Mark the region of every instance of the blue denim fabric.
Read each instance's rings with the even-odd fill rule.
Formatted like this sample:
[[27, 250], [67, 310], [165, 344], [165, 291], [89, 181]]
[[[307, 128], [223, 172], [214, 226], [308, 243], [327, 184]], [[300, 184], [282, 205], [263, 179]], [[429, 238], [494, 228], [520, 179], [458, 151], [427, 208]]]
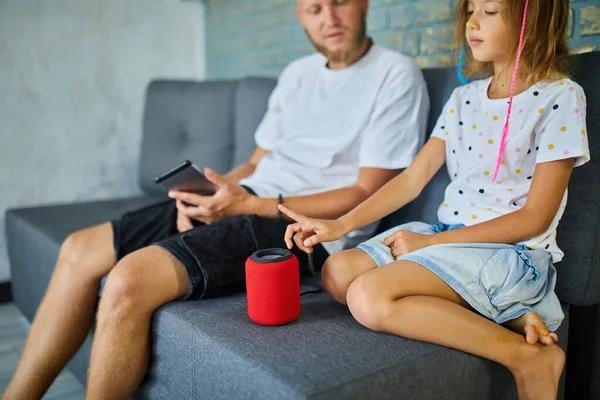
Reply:
[[[554, 292], [556, 280], [556, 271], [551, 262], [551, 254], [544, 250], [533, 250], [521, 245], [478, 243], [462, 243], [431, 246], [399, 257], [398, 261], [406, 260], [417, 263], [429, 269], [442, 279], [478, 312], [498, 323], [502, 323], [517, 318], [528, 311], [538, 312], [550, 330], [556, 330], [564, 318], [560, 303]], [[423, 234], [433, 234], [462, 228], [462, 225], [446, 225], [440, 222], [433, 225], [420, 222], [411, 222], [391, 229], [357, 246], [370, 255], [379, 267], [395, 261], [390, 248], [382, 244], [385, 238], [402, 229]]]

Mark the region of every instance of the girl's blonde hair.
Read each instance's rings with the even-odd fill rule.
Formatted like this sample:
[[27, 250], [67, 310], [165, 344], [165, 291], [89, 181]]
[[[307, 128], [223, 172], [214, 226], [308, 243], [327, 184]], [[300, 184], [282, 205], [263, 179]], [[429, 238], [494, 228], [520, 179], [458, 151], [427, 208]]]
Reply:
[[[568, 76], [567, 69], [568, 48], [566, 35], [567, 31], [569, 8], [569, 0], [530, 0], [528, 7], [527, 18], [523, 42], [523, 48], [519, 68], [519, 72], [525, 79], [528, 85], [541, 81], [554, 81]], [[459, 50], [464, 44], [463, 75], [472, 78], [487, 78], [495, 73], [492, 62], [480, 62], [474, 59], [469, 46], [465, 42], [468, 5], [468, 0], [458, 0], [456, 12], [456, 37]], [[525, 0], [506, 0], [503, 15], [509, 31], [509, 43], [511, 47], [512, 65], [516, 56], [525, 4]]]

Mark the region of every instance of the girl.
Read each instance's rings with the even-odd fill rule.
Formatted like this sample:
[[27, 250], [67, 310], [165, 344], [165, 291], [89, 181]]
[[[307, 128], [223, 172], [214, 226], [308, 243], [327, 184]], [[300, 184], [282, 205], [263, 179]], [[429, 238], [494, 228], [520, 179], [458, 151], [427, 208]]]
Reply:
[[[336, 220], [309, 219], [280, 205], [280, 210], [297, 222], [289, 226], [285, 238], [288, 248], [292, 247], [292, 237], [298, 247], [309, 254], [317, 243], [335, 240], [358, 228], [380, 219], [415, 199], [445, 161], [451, 178], [438, 212], [439, 222], [433, 225], [417, 222], [401, 225], [379, 235], [353, 249], [334, 254], [325, 263], [322, 273], [323, 285], [336, 300], [347, 305], [358, 322], [369, 328], [442, 345], [485, 357], [505, 365], [515, 377], [520, 398], [535, 399], [556, 398], [559, 378], [564, 365], [564, 353], [555, 343], [559, 338], [552, 332], [558, 328], [564, 316], [554, 291], [556, 272], [553, 263], [560, 261], [563, 255], [555, 240], [557, 226], [566, 204], [568, 183], [572, 169], [590, 160], [585, 123], [585, 97], [581, 87], [566, 77], [568, 0], [459, 0], [457, 7], [457, 37], [460, 45], [465, 41], [464, 73], [482, 78], [455, 90], [445, 106], [430, 138], [411, 166], [355, 209]], [[524, 335], [513, 332], [497, 324], [502, 324]]]

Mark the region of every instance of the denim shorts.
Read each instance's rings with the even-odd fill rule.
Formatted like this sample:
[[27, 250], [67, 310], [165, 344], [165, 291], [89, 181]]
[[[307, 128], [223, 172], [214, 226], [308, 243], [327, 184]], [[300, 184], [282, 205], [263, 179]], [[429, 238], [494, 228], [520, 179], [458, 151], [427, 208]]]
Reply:
[[[157, 245], [170, 252], [186, 269], [192, 289], [181, 299], [196, 299], [226, 295], [244, 290], [245, 285], [245, 261], [255, 251], [268, 248], [285, 248], [284, 235], [287, 225], [286, 221], [264, 218], [254, 215], [245, 215], [230, 217], [209, 225], [198, 223], [194, 229], [181, 233], [177, 232], [176, 221], [177, 211], [175, 201], [171, 199], [126, 213], [119, 219], [111, 221], [113, 230], [114, 246], [118, 260], [135, 251], [150, 245]], [[321, 268], [328, 254], [322, 244], [314, 247], [313, 259], [315, 268]], [[294, 247], [292, 251], [299, 260], [301, 274], [306, 276], [310, 273], [306, 254]]]
[[[477, 243], [433, 245], [399, 257], [398, 261], [405, 260], [417, 263], [432, 271], [454, 290], [479, 313], [499, 324], [515, 319], [529, 311], [538, 313], [550, 330], [555, 332], [564, 318], [560, 303], [554, 291], [556, 280], [556, 271], [551, 262], [551, 254], [544, 250], [533, 250], [521, 245]], [[357, 246], [371, 256], [379, 267], [396, 261], [391, 253], [391, 249], [384, 244], [384, 239], [399, 230], [404, 230], [430, 235], [445, 231], [462, 228], [462, 225], [446, 225], [439, 222], [433, 225], [421, 222], [411, 222], [388, 230]]]

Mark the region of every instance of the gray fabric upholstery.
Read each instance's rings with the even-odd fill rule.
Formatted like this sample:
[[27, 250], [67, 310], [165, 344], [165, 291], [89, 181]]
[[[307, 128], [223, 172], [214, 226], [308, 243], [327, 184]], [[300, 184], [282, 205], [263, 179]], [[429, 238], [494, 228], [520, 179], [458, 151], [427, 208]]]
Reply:
[[[439, 398], [490, 399], [516, 398], [514, 383], [507, 370], [492, 362], [442, 347], [369, 331], [356, 323], [345, 308], [337, 304], [325, 293], [305, 295], [302, 299], [303, 310], [299, 320], [284, 327], [268, 328], [255, 325], [247, 319], [244, 295], [194, 302], [175, 302], [156, 310], [152, 328], [152, 364], [137, 397], [151, 399], [186, 399], [199, 398], [248, 399], [314, 398], [323, 399], [394, 398], [435, 399]], [[187, 158], [222, 172], [247, 160], [255, 146], [252, 137], [266, 107], [268, 97], [275, 84], [273, 79], [209, 82], [155, 81], [148, 88], [140, 166], [140, 184], [149, 195], [161, 192], [152, 181], [155, 175]], [[561, 345], [565, 350], [568, 337], [569, 304], [592, 304], [600, 301], [599, 233], [599, 203], [588, 200], [598, 198], [598, 152], [599, 73], [600, 53], [580, 56], [582, 69], [575, 76], [588, 94], [588, 119], [593, 163], [576, 170], [573, 177], [570, 202], [559, 232], [559, 242], [567, 254], [564, 262], [559, 264], [559, 294], [567, 317], [560, 330]], [[145, 198], [12, 210], [7, 213], [6, 224], [15, 302], [30, 320], [33, 316], [48, 284], [62, 241], [70, 232], [115, 218], [126, 210], [148, 204], [155, 198]], [[415, 218], [432, 222], [449, 177], [443, 169], [416, 201], [383, 221], [380, 230]], [[432, 102], [429, 130], [456, 82], [453, 69], [424, 71]], [[89, 357], [91, 336], [69, 366], [79, 379], [84, 383]], [[599, 383], [594, 393], [600, 393]]]
[[146, 106], [144, 113], [144, 132], [141, 151], [140, 172], [141, 187], [148, 193], [154, 194], [164, 192], [152, 181], [156, 176], [186, 159], [196, 162], [199, 167], [209, 166], [217, 172], [223, 173], [229, 170], [232, 164], [233, 134], [234, 119], [233, 114], [234, 99], [237, 82], [231, 81], [187, 82], [181, 81], [154, 81], [148, 86]]
[[[139, 398], [240, 399], [409, 399], [516, 399], [515, 383], [509, 371], [495, 363], [470, 355], [438, 346], [373, 332], [361, 326], [351, 317], [347, 308], [337, 303], [325, 293], [305, 295], [302, 299], [302, 314], [296, 322], [282, 327], [260, 327], [247, 318], [244, 294], [203, 301], [202, 305], [191, 303], [174, 303], [162, 307], [156, 316], [153, 328], [153, 342], [159, 352], [139, 393]], [[559, 333], [562, 347], [566, 347], [566, 323]]]
[[584, 89], [587, 101], [587, 130], [592, 160], [582, 167], [574, 169], [569, 185], [569, 198], [567, 208], [558, 228], [557, 241], [565, 253], [564, 261], [556, 265], [558, 273], [556, 291], [561, 300], [574, 305], [591, 305], [600, 303], [600, 200], [600, 152], [600, 52], [579, 55], [577, 59], [573, 59], [574, 78]]
[[591, 385], [591, 399], [600, 399], [600, 307], [598, 307], [597, 317], [596, 322], [596, 338], [594, 346], [595, 351], [593, 353], [593, 365], [591, 373], [592, 380]]

